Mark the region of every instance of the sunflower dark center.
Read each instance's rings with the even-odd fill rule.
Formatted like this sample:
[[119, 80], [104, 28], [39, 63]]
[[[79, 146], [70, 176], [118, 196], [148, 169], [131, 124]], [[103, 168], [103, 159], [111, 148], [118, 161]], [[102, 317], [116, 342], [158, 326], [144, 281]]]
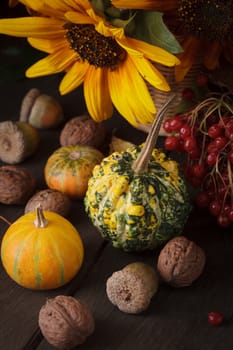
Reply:
[[221, 40], [229, 39], [229, 37], [233, 38], [233, 0], [179, 0], [179, 4], [178, 11], [180, 20], [184, 26], [187, 32], [191, 33], [203, 39], [216, 40], [223, 41]]
[[113, 69], [122, 61], [125, 59], [126, 53], [124, 49], [116, 42], [114, 38], [110, 37], [106, 37], [102, 35], [96, 31], [94, 25], [90, 24], [78, 24], [68, 23], [64, 26], [67, 30], [66, 37], [69, 42], [72, 49], [77, 52], [79, 59], [86, 60], [88, 61], [90, 65], [93, 65], [97, 67], [107, 67]]

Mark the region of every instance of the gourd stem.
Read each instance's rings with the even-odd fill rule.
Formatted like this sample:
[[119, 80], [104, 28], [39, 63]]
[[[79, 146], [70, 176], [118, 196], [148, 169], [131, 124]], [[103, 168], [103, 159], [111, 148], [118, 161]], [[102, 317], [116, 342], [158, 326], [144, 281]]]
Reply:
[[134, 162], [132, 166], [133, 171], [138, 174], [142, 173], [147, 171], [148, 167], [148, 165], [151, 155], [156, 143], [165, 113], [169, 105], [173, 100], [175, 98], [176, 94], [172, 94], [165, 103], [162, 107], [157, 114], [155, 119], [147, 136], [146, 140], [142, 149], [137, 158]]
[[42, 209], [41, 205], [40, 205], [36, 207], [36, 218], [34, 222], [34, 225], [39, 228], [43, 228], [47, 226], [48, 225], [48, 221], [45, 219]]

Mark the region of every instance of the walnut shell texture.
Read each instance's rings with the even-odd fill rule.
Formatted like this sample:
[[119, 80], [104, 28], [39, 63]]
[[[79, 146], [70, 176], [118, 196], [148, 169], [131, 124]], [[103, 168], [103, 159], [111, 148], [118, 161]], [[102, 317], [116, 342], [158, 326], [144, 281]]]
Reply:
[[204, 250], [195, 243], [183, 236], [179, 236], [172, 239], [164, 246], [159, 255], [157, 265], [157, 269], [163, 281], [169, 284], [174, 287], [183, 287], [191, 285], [201, 274], [204, 268], [206, 258]]
[[97, 123], [87, 115], [83, 115], [72, 118], [68, 121], [63, 128], [60, 135], [60, 143], [62, 146], [79, 144], [92, 146], [96, 147], [100, 146], [104, 142], [106, 134], [106, 130], [103, 123]]
[[59, 349], [64, 350], [71, 349], [77, 345], [84, 343], [89, 336], [94, 332], [95, 326], [95, 322], [92, 314], [88, 306], [83, 303], [79, 300], [71, 296], [67, 296], [59, 295], [52, 299], [48, 299], [45, 305], [40, 309], [38, 323], [39, 321], [39, 326], [43, 335], [50, 344]]
[[38, 205], [41, 205], [41, 208], [44, 210], [55, 212], [63, 216], [67, 216], [69, 212], [71, 206], [71, 202], [68, 196], [65, 194], [59, 191], [51, 189], [45, 189], [37, 192], [29, 199], [25, 207], [25, 213], [33, 211], [35, 211]]
[[20, 205], [25, 204], [28, 199], [34, 191], [36, 186], [36, 182], [35, 178], [29, 170], [16, 165], [6, 165], [0, 167], [0, 202], [4, 204], [13, 204]]

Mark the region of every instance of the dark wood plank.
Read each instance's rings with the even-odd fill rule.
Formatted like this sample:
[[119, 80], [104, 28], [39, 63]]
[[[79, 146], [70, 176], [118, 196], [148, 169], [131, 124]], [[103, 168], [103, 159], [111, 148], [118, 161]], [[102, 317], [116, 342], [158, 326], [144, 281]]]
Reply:
[[[60, 294], [71, 294], [80, 288], [86, 275], [99, 255], [104, 243], [100, 235], [96, 234], [96, 230], [91, 224], [84, 211], [84, 207], [82, 201], [73, 201], [71, 213], [68, 218], [77, 228], [83, 239], [85, 250], [85, 258], [83, 266], [76, 278], [69, 284], [57, 290], [51, 291], [34, 291], [28, 290], [19, 286], [8, 277], [0, 263], [0, 279], [1, 283], [0, 294], [0, 344], [5, 344], [9, 350], [18, 350], [28, 346], [31, 346], [29, 341], [35, 334], [35, 344], [39, 341], [40, 337], [38, 330], [37, 320], [40, 307], [44, 304], [47, 298]], [[0, 83], [0, 91], [4, 92], [0, 97], [2, 111], [0, 115], [0, 121], [18, 119], [22, 98], [30, 88], [35, 87], [46, 93], [56, 97], [61, 101], [65, 112], [65, 120], [85, 112], [85, 106], [83, 100], [82, 91], [80, 88], [74, 93], [64, 97], [59, 96], [58, 87], [60, 76], [37, 79], [21, 79], [14, 82], [8, 82]], [[44, 169], [45, 163], [48, 157], [56, 148], [60, 147], [59, 140], [59, 136], [62, 126], [53, 130], [39, 130], [41, 140], [39, 148], [36, 154], [19, 164], [31, 170], [37, 181], [37, 190], [47, 188], [44, 179]], [[113, 129], [120, 130], [121, 137], [126, 136], [135, 142], [139, 143], [144, 140], [145, 134], [128, 126], [127, 122], [122, 122], [121, 118], [116, 116], [111, 120], [106, 122], [106, 127], [109, 132], [109, 138]], [[24, 211], [24, 206], [12, 206], [0, 204], [0, 214], [11, 222], [17, 219]], [[7, 228], [7, 224], [0, 220], [0, 240], [1, 240]]]
[[[150, 349], [173, 350], [207, 350], [224, 349], [231, 350], [233, 341], [232, 329], [233, 323], [229, 322], [220, 327], [214, 327], [208, 324], [207, 319], [208, 312], [214, 310], [220, 310], [229, 318], [232, 314], [232, 290], [233, 282], [232, 271], [233, 261], [232, 250], [233, 240], [230, 230], [224, 232], [216, 227], [211, 219], [202, 219], [197, 211], [191, 216], [184, 233], [190, 238], [205, 249], [207, 256], [206, 266], [202, 276], [189, 287], [174, 289], [161, 283], [158, 292], [153, 299], [147, 311], [139, 315], [132, 315], [124, 314], [111, 304], [107, 298], [105, 288], [107, 278], [115, 271], [119, 270], [127, 264], [134, 261], [143, 261], [156, 268], [156, 264], [159, 251], [142, 253], [127, 253], [113, 248], [108, 244], [81, 287], [75, 294], [76, 297], [88, 303], [94, 315], [96, 322], [96, 328], [94, 334], [82, 345], [82, 349], [101, 349], [124, 350], [131, 348], [138, 350]], [[44, 340], [37, 350], [49, 350], [53, 348]]]
[[[134, 261], [143, 261], [156, 268], [156, 264], [159, 251], [134, 254], [115, 249], [103, 240], [87, 218], [82, 203], [74, 201], [69, 218], [78, 229], [83, 239], [85, 248], [85, 258], [83, 266], [79, 274], [67, 285], [60, 289], [49, 291], [33, 291], [20, 287], [8, 277], [0, 263], [0, 349], [13, 350], [49, 350], [53, 349], [41, 336], [38, 326], [38, 313], [40, 308], [46, 300], [60, 294], [68, 294], [73, 295], [88, 304], [93, 312], [96, 322], [96, 328], [93, 334], [81, 348], [85, 350], [94, 349], [128, 350], [132, 348], [136, 350], [220, 350], [233, 350], [232, 316], [233, 310], [232, 300], [233, 278], [232, 270], [233, 262], [233, 243], [232, 228], [226, 230], [218, 228], [213, 218], [203, 211], [194, 210], [185, 228], [184, 234], [204, 248], [207, 257], [205, 269], [201, 277], [190, 287], [175, 289], [161, 283], [158, 292], [153, 299], [147, 311], [139, 315], [128, 315], [121, 312], [108, 301], [105, 289], [107, 279], [113, 272]], [[66, 96], [60, 97], [58, 90], [58, 85], [62, 76], [51, 77], [29, 80], [22, 77], [16, 80], [0, 76], [0, 100], [1, 106], [0, 121], [9, 119], [14, 120], [18, 119], [21, 101], [26, 92], [32, 87], [39, 87], [42, 92], [50, 94], [60, 99], [64, 108], [66, 119], [85, 112], [85, 106], [81, 88]], [[30, 168], [37, 178], [39, 188], [44, 188], [43, 167], [47, 156], [59, 145], [58, 141], [59, 129], [51, 131], [40, 131], [41, 142], [39, 150], [36, 155], [21, 164]], [[146, 135], [131, 127], [115, 113], [114, 118], [106, 122], [109, 132], [116, 127], [119, 136], [136, 143], [144, 141]], [[211, 327], [207, 321], [207, 313], [213, 310], [220, 310], [229, 320], [220, 327]], [[0, 205], [0, 214], [13, 221], [22, 215], [24, 208], [20, 206], [12, 206]], [[24, 46], [26, 41], [15, 40], [7, 37], [0, 36], [0, 54], [4, 52], [3, 48], [13, 44]], [[22, 11], [17, 9], [9, 11], [4, 0], [4, 7], [0, 7], [0, 16], [4, 18], [4, 10], [6, 15], [14, 17], [14, 11]], [[7, 227], [4, 222], [0, 221], [0, 241]], [[22, 59], [18, 57], [19, 61], [12, 60], [14, 64], [23, 65]], [[5, 65], [5, 55], [0, 55], [0, 63]]]

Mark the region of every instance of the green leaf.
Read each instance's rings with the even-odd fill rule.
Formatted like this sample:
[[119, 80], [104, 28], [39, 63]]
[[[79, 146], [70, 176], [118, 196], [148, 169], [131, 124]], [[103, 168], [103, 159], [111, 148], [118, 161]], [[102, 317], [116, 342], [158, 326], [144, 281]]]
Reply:
[[[138, 11], [135, 20], [135, 28], [134, 37], [140, 40], [147, 42], [151, 44], [162, 48], [171, 53], [176, 54], [182, 52], [183, 50], [179, 43], [176, 39], [172, 32], [168, 29], [163, 20], [163, 13], [158, 12], [154, 11]], [[126, 28], [126, 34], [127, 32], [127, 26]]]
[[110, 19], [113, 18], [120, 17], [121, 13], [120, 10], [111, 5], [111, 1], [109, 0], [89, 0], [94, 10], [101, 15], [103, 15], [110, 18]]

